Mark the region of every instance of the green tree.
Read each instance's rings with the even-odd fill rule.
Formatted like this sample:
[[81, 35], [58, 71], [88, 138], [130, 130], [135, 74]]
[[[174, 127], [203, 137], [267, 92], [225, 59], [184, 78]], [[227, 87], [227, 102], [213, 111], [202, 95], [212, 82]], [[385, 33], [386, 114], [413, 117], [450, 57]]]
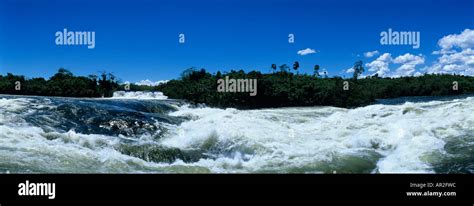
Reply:
[[298, 61], [295, 61], [293, 64], [293, 68], [297, 73], [298, 75], [298, 69], [300, 66]]
[[73, 77], [72, 71], [71, 73], [69, 70], [63, 68], [59, 68], [57, 73], [51, 77], [51, 80], [62, 80], [67, 79]]
[[359, 79], [358, 78], [365, 70], [363, 66], [363, 64], [361, 60], [354, 62], [353, 71], [354, 69], [353, 78], [355, 80]]
[[272, 72], [273, 73], [276, 71], [277, 67], [277, 65], [276, 64], [272, 64], [271, 66]]
[[319, 77], [320, 76], [319, 73], [320, 66], [318, 65], [314, 65], [314, 76]]

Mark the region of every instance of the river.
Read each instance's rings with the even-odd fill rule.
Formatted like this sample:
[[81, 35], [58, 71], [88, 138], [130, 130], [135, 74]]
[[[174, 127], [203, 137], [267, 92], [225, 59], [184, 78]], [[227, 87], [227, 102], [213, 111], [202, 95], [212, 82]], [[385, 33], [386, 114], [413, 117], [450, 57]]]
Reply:
[[202, 106], [192, 106], [183, 101], [166, 99], [161, 93], [137, 93], [131, 94], [117, 93], [113, 99], [91, 99], [0, 95], [0, 173], [474, 173], [474, 97], [465, 96], [432, 98], [404, 98], [393, 100], [382, 100], [375, 104], [353, 109], [330, 107], [302, 107], [248, 110], [210, 108]]

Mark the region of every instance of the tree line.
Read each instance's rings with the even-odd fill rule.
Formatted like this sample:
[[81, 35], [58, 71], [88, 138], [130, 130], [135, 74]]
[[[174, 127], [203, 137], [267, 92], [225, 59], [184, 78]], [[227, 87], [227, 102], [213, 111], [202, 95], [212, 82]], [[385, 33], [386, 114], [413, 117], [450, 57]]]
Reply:
[[[170, 98], [188, 100], [195, 103], [204, 103], [210, 106], [221, 107], [252, 108], [299, 106], [323, 106], [354, 107], [366, 105], [372, 103], [377, 99], [402, 97], [403, 96], [427, 96], [450, 95], [474, 93], [474, 77], [458, 75], [440, 74], [427, 74], [417, 77], [381, 78], [376, 75], [359, 78], [364, 71], [362, 62], [358, 61], [353, 65], [354, 73], [352, 78], [346, 79], [337, 76], [329, 78], [326, 74], [320, 75], [319, 65], [314, 65], [314, 74], [298, 74], [299, 63], [294, 61], [292, 69], [296, 72], [292, 73], [289, 66], [285, 64], [279, 66], [271, 63], [272, 72], [264, 74], [259, 71], [244, 72], [243, 70], [226, 72], [217, 72], [212, 74], [203, 69], [191, 68], [184, 71], [179, 79], [171, 80], [166, 83], [155, 86], [138, 85], [132, 84], [126, 89], [133, 91], [160, 91]], [[60, 68], [57, 73], [48, 79], [40, 78], [27, 78], [9, 73], [5, 76], [0, 76], [0, 94], [77, 97], [112, 97], [115, 90], [125, 90], [125, 85], [121, 84], [113, 74], [103, 72], [98, 75], [76, 76], [66, 69]], [[255, 97], [246, 93], [217, 92], [218, 80], [227, 77], [234, 79], [257, 79], [258, 83], [257, 87], [258, 93]], [[453, 89], [453, 82], [457, 82], [457, 90]], [[20, 83], [19, 90], [16, 84]], [[345, 84], [348, 88], [344, 89]]]
[[[457, 75], [441, 74], [427, 74], [416, 77], [382, 78], [377, 75], [359, 78], [364, 71], [362, 61], [358, 61], [353, 65], [354, 73], [352, 79], [344, 79], [338, 76], [329, 78], [325, 74], [323, 79], [319, 73], [319, 65], [315, 65], [313, 74], [298, 74], [299, 62], [294, 62], [293, 67], [297, 74], [291, 72], [286, 64], [279, 66], [280, 71], [276, 71], [277, 65], [271, 64], [272, 73], [264, 74], [258, 71], [245, 72], [232, 70], [226, 73], [217, 72], [212, 74], [203, 69], [190, 68], [183, 72], [180, 79], [172, 80], [164, 84], [156, 86], [151, 89], [161, 91], [170, 98], [179, 99], [185, 99], [197, 103], [204, 103], [210, 106], [223, 107], [251, 108], [302, 106], [323, 106], [352, 107], [362, 106], [373, 103], [376, 99], [391, 98], [406, 96], [427, 96], [450, 95], [474, 93], [474, 77]], [[258, 95], [253, 97], [246, 93], [216, 92], [217, 80], [226, 77], [237, 79], [258, 79]], [[453, 89], [455, 80], [457, 84], [457, 90]], [[349, 85], [347, 90], [343, 89], [345, 84]]]
[[103, 72], [99, 75], [90, 75], [86, 77], [82, 76], [74, 76], [70, 71], [63, 68], [60, 68], [57, 73], [48, 79], [40, 78], [33, 78], [29, 79], [21, 75], [16, 75], [9, 73], [5, 76], [0, 75], [0, 93], [3, 94], [28, 95], [47, 96], [79, 97], [109, 97], [113, 96], [113, 92], [118, 89], [119, 84], [115, 76], [110, 73]]

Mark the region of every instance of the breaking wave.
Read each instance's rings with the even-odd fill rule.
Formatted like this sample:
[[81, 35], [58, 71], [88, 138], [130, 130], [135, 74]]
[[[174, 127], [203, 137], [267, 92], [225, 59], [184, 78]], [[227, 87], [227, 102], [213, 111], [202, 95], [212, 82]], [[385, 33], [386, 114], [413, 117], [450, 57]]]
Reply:
[[467, 97], [394, 104], [378, 104], [352, 109], [329, 107], [306, 107], [251, 110], [221, 109], [191, 106], [179, 101], [165, 100], [110, 99], [106, 100], [35, 97], [0, 96], [0, 172], [29, 173], [55, 172], [64, 173], [211, 173], [370, 173], [474, 173], [474, 97]]
[[117, 99], [168, 99], [167, 95], [166, 97], [162, 92], [150, 92], [132, 91], [117, 91], [116, 93], [115, 91], [112, 98]]

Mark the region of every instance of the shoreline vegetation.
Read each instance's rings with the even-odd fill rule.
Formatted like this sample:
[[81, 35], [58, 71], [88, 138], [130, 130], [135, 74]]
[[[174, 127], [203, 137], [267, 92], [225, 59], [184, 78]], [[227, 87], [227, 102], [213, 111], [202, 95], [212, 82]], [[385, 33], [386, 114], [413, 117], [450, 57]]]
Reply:
[[[354, 64], [354, 73], [352, 78], [320, 76], [318, 64], [314, 66], [314, 74], [298, 74], [299, 62], [294, 62], [293, 67], [294, 72], [290, 71], [290, 67], [285, 64], [277, 67], [275, 64], [271, 64], [272, 73], [262, 73], [258, 71], [245, 72], [241, 70], [222, 73], [219, 71], [212, 74], [203, 69], [190, 68], [184, 71], [179, 79], [175, 79], [156, 86], [151, 86], [131, 84], [121, 84], [113, 74], [102, 72], [100, 76], [91, 75], [87, 77], [75, 76], [69, 71], [62, 68], [53, 76], [49, 79], [37, 78], [28, 79], [23, 76], [17, 76], [9, 73], [5, 76], [0, 76], [0, 94], [47, 96], [80, 97], [112, 97], [114, 92], [129, 87], [128, 91], [159, 91], [172, 99], [181, 99], [197, 104], [204, 104], [210, 107], [247, 109], [304, 106], [330, 106], [350, 108], [368, 105], [373, 103], [378, 99], [396, 98], [410, 96], [436, 96], [470, 94], [474, 93], [474, 77], [451, 74], [426, 74], [415, 77], [380, 78], [376, 75], [359, 78], [364, 71], [361, 60]], [[258, 79], [258, 95], [252, 96], [247, 93], [221, 92], [217, 90], [219, 80], [227, 77], [234, 79]], [[14, 90], [17, 82], [21, 82], [21, 90]]]
[[[185, 99], [195, 103], [204, 103], [209, 106], [223, 108], [232, 107], [242, 109], [267, 108], [301, 106], [331, 106], [347, 108], [352, 108], [372, 104], [378, 99], [384, 99], [411, 96], [436, 96], [469, 94], [474, 93], [474, 77], [457, 75], [441, 74], [427, 74], [415, 77], [383, 78], [372, 76], [360, 79], [355, 78], [345, 79], [338, 77], [321, 77], [317, 75], [295, 74], [285, 71], [281, 71], [271, 74], [263, 74], [257, 71], [245, 72], [241, 70], [222, 74], [218, 72], [214, 75], [202, 70], [194, 70], [188, 74], [183, 75], [180, 80], [171, 80], [165, 84], [159, 85], [153, 88], [141, 88], [145, 90], [155, 89], [172, 99]], [[257, 96], [251, 96], [247, 93], [216, 92], [218, 79], [225, 77], [236, 79], [258, 79]], [[348, 90], [344, 90], [344, 84], [348, 84]], [[457, 84], [457, 90], [453, 89], [455, 81]]]
[[9, 73], [5, 76], [0, 75], [0, 94], [19, 95], [49, 96], [62, 97], [112, 97], [114, 92], [119, 88], [119, 83], [114, 75], [110, 73], [101, 72], [100, 76], [94, 75], [90, 75], [86, 77], [82, 76], [74, 76], [70, 71], [63, 68], [60, 68], [57, 73], [48, 79], [40, 78], [33, 78], [29, 79], [22, 75], [16, 75]]

